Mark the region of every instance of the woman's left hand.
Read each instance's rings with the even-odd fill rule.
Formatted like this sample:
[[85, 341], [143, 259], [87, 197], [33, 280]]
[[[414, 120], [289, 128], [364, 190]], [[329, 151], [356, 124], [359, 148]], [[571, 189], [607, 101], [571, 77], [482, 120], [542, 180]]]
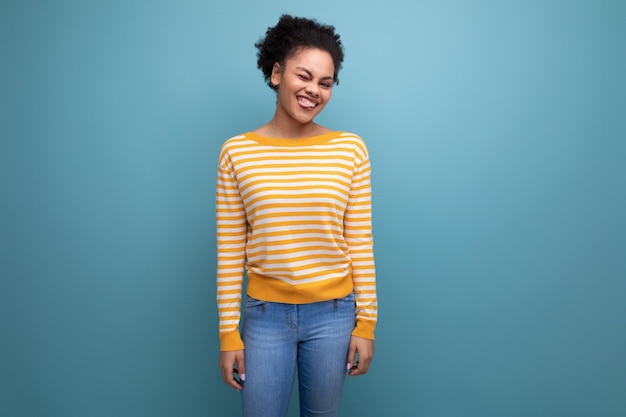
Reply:
[[[351, 338], [348, 355], [348, 368], [349, 366], [348, 376], [354, 376], [366, 374], [372, 360], [374, 352], [374, 341], [356, 336], [352, 336]], [[355, 359], [358, 354], [358, 360], [355, 364]]]

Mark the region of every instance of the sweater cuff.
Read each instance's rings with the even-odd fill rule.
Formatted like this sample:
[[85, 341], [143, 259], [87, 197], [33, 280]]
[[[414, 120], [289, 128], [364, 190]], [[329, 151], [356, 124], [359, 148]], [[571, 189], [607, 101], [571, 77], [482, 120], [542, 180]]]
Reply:
[[244, 349], [244, 345], [240, 335], [239, 331], [235, 330], [235, 331], [228, 332], [220, 334], [220, 351], [231, 351], [240, 350]]
[[356, 319], [356, 325], [352, 333], [353, 336], [355, 336], [367, 339], [374, 340], [374, 332], [376, 325], [376, 321], [370, 320], [360, 319]]

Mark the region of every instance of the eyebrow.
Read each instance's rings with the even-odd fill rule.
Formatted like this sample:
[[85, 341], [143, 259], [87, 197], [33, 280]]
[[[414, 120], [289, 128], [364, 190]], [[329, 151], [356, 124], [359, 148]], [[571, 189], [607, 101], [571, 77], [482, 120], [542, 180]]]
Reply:
[[[314, 78], [313, 74], [311, 71], [304, 67], [296, 67], [297, 70], [300, 70], [305, 72], [312, 78]], [[321, 80], [334, 80], [334, 77], [332, 76], [325, 76], [327, 77], [322, 77]]]

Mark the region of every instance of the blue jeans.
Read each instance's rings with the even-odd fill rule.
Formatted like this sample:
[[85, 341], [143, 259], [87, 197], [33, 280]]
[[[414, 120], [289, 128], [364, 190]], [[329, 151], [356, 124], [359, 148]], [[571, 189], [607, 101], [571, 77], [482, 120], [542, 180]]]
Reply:
[[319, 416], [330, 417], [338, 414], [341, 393], [346, 373], [347, 357], [351, 335], [355, 325], [355, 306], [354, 293], [343, 298], [316, 303], [295, 305], [261, 301], [247, 296], [242, 334], [245, 347], [244, 357], [246, 378], [241, 392], [242, 397], [243, 417], [283, 417], [287, 416], [296, 370], [298, 371], [300, 411], [300, 417]]

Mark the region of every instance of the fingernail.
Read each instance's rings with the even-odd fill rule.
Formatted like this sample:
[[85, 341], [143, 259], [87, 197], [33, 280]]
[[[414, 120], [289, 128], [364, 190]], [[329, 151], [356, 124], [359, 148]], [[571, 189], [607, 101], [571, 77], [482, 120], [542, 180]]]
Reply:
[[245, 374], [241, 374], [240, 377], [241, 381], [245, 381], [246, 377], [246, 376]]
[[351, 368], [351, 364], [349, 363], [347, 363], [346, 370], [350, 370]]

